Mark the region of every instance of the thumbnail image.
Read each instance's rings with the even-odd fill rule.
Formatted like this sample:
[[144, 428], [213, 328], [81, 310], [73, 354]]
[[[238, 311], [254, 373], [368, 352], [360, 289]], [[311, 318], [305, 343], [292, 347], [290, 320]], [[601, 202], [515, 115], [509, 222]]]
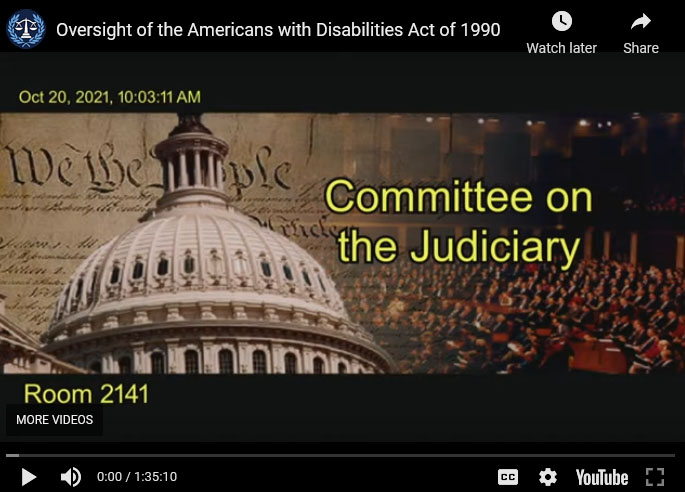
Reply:
[[[589, 372], [611, 374], [666, 374], [682, 372], [685, 347], [685, 122], [682, 114], [553, 115], [549, 114], [0, 114], [0, 368], [4, 373], [211, 374], [501, 374]], [[383, 259], [370, 253], [384, 239], [397, 245], [397, 255]], [[355, 256], [341, 238], [361, 236]], [[528, 197], [526, 210], [516, 208], [516, 194]]]

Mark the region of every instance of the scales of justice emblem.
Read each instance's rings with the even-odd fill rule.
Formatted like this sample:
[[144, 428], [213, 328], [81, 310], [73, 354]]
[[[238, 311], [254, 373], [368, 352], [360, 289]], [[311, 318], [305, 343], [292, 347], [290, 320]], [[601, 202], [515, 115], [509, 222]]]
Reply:
[[38, 45], [43, 39], [45, 35], [45, 23], [41, 16], [34, 11], [29, 9], [25, 9], [16, 12], [9, 20], [7, 26], [7, 34], [10, 41], [16, 46], [22, 49], [31, 49]]

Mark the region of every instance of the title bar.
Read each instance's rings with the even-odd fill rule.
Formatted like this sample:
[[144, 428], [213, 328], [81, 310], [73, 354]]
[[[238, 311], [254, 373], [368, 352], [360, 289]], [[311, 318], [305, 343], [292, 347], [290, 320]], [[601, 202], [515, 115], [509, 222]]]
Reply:
[[592, 9], [570, 8], [562, 10], [552, 6], [524, 11], [512, 8], [482, 9], [458, 7], [406, 12], [389, 11], [372, 13], [366, 8], [328, 14], [266, 13], [223, 12], [210, 8], [171, 11], [138, 6], [130, 10], [105, 11], [88, 9], [67, 11], [53, 6], [35, 10], [3, 8], [1, 12], [6, 31], [1, 47], [4, 51], [27, 50], [50, 51], [414, 51], [525, 52], [533, 54], [592, 54], [606, 52], [633, 54], [655, 54], [668, 51], [685, 51], [685, 39], [679, 35], [678, 16], [667, 8], [652, 8], [648, 12], [633, 7], [618, 12], [602, 13]]

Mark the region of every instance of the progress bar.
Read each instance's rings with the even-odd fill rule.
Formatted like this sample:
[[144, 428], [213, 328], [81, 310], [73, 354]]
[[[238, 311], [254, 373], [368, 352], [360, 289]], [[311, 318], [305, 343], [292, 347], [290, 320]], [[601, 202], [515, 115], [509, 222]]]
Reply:
[[342, 458], [676, 458], [676, 453], [656, 454], [584, 454], [580, 453], [568, 454], [474, 454], [455, 454], [443, 453], [423, 454], [391, 453], [375, 454], [371, 453], [357, 454], [352, 453], [292, 454], [283, 453], [279, 454], [242, 454], [238, 453], [228, 454], [35, 454], [31, 453], [27, 454], [6, 454], [5, 458], [213, 458]]

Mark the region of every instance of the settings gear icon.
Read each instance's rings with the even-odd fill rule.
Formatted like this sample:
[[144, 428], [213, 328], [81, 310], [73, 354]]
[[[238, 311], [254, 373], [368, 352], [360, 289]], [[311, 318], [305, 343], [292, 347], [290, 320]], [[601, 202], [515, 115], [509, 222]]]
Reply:
[[540, 472], [540, 480], [539, 478], [540, 483], [548, 487], [557, 482], [557, 473], [548, 467], [546, 469]]

